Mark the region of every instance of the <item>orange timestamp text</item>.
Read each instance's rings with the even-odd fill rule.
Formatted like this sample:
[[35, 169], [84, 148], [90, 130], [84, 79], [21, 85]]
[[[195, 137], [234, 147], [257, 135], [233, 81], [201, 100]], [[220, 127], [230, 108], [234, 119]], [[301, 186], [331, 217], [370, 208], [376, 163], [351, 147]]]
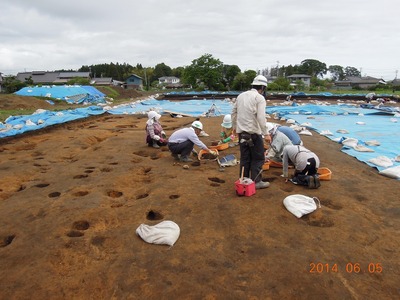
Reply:
[[314, 262], [309, 263], [309, 273], [335, 273], [339, 272], [354, 273], [356, 274], [361, 273], [367, 273], [371, 274], [378, 273], [378, 274], [383, 272], [383, 267], [381, 263], [375, 263], [371, 262], [369, 263], [363, 264], [356, 262], [349, 262], [344, 265], [340, 265], [337, 263], [330, 263]]

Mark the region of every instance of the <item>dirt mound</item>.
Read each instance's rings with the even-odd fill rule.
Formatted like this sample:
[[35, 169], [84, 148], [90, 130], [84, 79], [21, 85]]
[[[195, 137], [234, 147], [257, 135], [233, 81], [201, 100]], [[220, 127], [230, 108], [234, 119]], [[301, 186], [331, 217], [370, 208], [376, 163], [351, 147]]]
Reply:
[[[119, 95], [113, 99], [117, 100], [124, 99], [129, 99], [134, 98], [132, 99], [143, 97], [143, 95], [146, 93], [133, 89], [125, 89], [121, 87], [115, 86], [113, 86], [112, 89], [116, 91]], [[108, 87], [96, 87], [98, 90], [107, 95], [111, 94], [110, 93], [110, 91]]]
[[0, 95], [0, 109], [2, 110], [6, 110], [29, 109], [49, 109], [53, 107], [53, 105], [52, 105], [45, 100], [39, 99], [34, 97], [14, 95], [15, 94], [7, 94], [5, 95]]

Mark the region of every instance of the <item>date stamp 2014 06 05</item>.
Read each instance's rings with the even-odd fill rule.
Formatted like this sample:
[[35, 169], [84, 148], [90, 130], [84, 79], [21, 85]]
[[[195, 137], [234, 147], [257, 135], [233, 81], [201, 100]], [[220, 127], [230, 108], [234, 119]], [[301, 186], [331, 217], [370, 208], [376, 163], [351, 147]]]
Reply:
[[367, 273], [372, 274], [376, 273], [379, 274], [383, 272], [383, 267], [382, 263], [377, 263], [371, 262], [363, 264], [356, 262], [349, 262], [344, 265], [340, 265], [337, 263], [330, 263], [314, 262], [309, 263], [309, 273], [335, 273], [343, 271], [350, 274], [352, 273], [356, 274], [361, 273]]

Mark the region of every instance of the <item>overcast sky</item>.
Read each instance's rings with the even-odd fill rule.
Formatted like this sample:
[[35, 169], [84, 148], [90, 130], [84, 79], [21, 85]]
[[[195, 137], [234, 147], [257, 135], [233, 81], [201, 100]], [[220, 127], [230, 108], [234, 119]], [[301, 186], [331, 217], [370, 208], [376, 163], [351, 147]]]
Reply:
[[94, 0], [71, 0], [65, 1], [43, 0], [2, 0], [0, 8], [0, 71], [5, 75], [15, 75], [19, 72], [29, 71], [67, 69], [77, 70], [83, 65], [110, 63], [127, 63], [134, 66], [138, 63], [145, 67], [154, 67], [161, 62], [173, 68], [190, 65], [194, 59], [208, 53], [225, 64], [237, 65], [243, 70], [258, 70], [278, 65], [299, 65], [304, 59], [316, 59], [326, 64], [356, 67], [364, 75], [393, 80], [400, 67], [399, 0], [308, 0], [304, 1], [292, 0], [146, 0], [141, 1], [125, 0], [108, 1]]

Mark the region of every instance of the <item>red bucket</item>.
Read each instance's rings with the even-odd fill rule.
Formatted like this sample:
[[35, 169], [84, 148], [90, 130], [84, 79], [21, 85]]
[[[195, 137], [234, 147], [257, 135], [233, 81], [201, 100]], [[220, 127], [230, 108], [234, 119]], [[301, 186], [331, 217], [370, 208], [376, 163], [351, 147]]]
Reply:
[[235, 183], [236, 194], [239, 196], [251, 196], [255, 194], [256, 193], [255, 184], [256, 183], [251, 180], [244, 180], [238, 179]]

